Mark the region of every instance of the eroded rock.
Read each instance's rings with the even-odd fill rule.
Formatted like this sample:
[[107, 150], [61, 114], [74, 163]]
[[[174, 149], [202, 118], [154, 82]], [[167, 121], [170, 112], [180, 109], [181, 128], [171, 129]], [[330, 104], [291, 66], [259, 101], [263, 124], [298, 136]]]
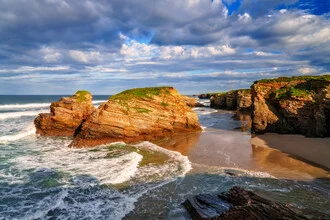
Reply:
[[276, 79], [266, 80], [262, 80], [255, 82], [252, 86], [252, 98], [253, 102], [252, 123], [252, 132], [260, 134], [270, 132], [284, 134], [301, 134], [312, 137], [330, 137], [330, 75], [325, 76], [311, 77], [296, 77], [288, 78], [284, 77]]
[[91, 114], [94, 109], [92, 102], [92, 95], [87, 91], [77, 91], [73, 96], [69, 97], [62, 97], [59, 101], [51, 103], [50, 109], [50, 113], [43, 113], [38, 116], [34, 121], [36, 129], [36, 133], [45, 136], [73, 136], [76, 130], [87, 117]]
[[170, 135], [183, 132], [200, 131], [201, 129], [198, 120], [198, 116], [186, 103], [180, 94], [173, 87], [155, 87], [153, 88], [141, 88], [128, 90], [113, 96], [105, 103], [104, 103], [90, 115], [82, 125], [71, 146], [79, 147], [88, 146], [93, 146], [117, 141], [134, 142], [145, 140], [151, 140]]

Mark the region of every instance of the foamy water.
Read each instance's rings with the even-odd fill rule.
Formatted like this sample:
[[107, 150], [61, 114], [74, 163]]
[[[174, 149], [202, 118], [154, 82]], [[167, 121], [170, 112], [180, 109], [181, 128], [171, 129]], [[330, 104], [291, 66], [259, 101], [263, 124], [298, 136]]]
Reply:
[[[274, 178], [266, 172], [252, 171], [241, 169], [228, 152], [216, 150], [216, 152], [228, 167], [217, 167], [205, 166], [203, 173], [199, 173], [196, 168], [203, 164], [192, 164], [188, 156], [184, 156], [178, 152], [165, 149], [149, 142], [142, 142], [133, 146], [135, 150], [125, 150], [126, 143], [121, 142], [89, 148], [76, 149], [67, 147], [72, 140], [68, 138], [56, 137], [43, 137], [35, 135], [33, 120], [40, 112], [49, 112], [49, 106], [52, 101], [56, 101], [59, 97], [46, 103], [43, 98], [33, 97], [33, 103], [21, 103], [11, 100], [7, 103], [0, 101], [0, 219], [121, 219], [127, 216], [131, 219], [191, 219], [181, 204], [187, 196], [200, 193], [217, 193], [228, 189], [234, 185], [240, 185], [251, 189], [272, 191], [284, 197], [291, 202], [296, 202], [295, 196], [299, 195], [298, 201], [300, 205], [305, 205], [304, 201], [309, 201], [312, 196], [319, 198], [312, 204], [324, 211], [330, 201], [328, 192], [319, 187], [302, 186], [294, 182], [283, 182]], [[210, 129], [234, 129], [243, 123], [232, 120], [232, 113], [208, 108], [194, 108], [200, 118], [201, 125], [205, 128], [205, 132], [210, 132]], [[150, 152], [150, 156], [157, 154], [165, 155], [166, 160], [161, 163], [152, 163], [141, 165], [144, 160], [142, 151]], [[223, 144], [236, 142], [235, 138], [229, 134], [221, 140]], [[96, 106], [106, 101], [107, 97], [102, 97], [92, 102]], [[228, 169], [239, 174], [232, 177], [223, 172]], [[204, 146], [206, 152], [210, 152], [210, 146]], [[115, 151], [119, 154], [108, 154]], [[112, 148], [117, 146], [116, 151]], [[117, 147], [122, 145], [123, 149]]]

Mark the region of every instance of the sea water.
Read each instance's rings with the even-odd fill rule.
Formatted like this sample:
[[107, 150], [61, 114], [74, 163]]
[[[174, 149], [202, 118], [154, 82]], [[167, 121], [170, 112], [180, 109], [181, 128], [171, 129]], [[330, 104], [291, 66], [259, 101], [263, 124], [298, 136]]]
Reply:
[[[243, 167], [225, 150], [220, 147], [216, 149], [220, 156], [211, 159], [223, 161], [219, 163], [211, 164], [199, 162], [196, 155], [202, 155], [204, 150], [193, 151], [200, 148], [211, 149], [211, 146], [203, 146], [203, 135], [188, 152], [183, 152], [166, 149], [150, 142], [142, 142], [133, 146], [129, 146], [122, 142], [90, 148], [76, 149], [67, 147], [73, 139], [61, 137], [43, 137], [36, 135], [33, 120], [39, 113], [48, 112], [50, 103], [58, 100], [63, 96], [0, 96], [0, 219], [185, 219], [191, 218], [181, 204], [187, 196], [202, 193], [218, 193], [227, 190], [233, 186], [238, 185], [260, 192], [280, 201], [329, 213], [330, 199], [328, 182], [315, 180], [311, 182], [286, 180], [277, 178], [264, 170], [250, 170]], [[200, 122], [204, 129], [203, 134], [221, 137], [223, 143], [229, 143], [238, 138], [244, 143], [249, 140], [249, 131], [237, 131], [237, 127], [246, 126], [247, 121], [237, 121], [232, 119], [233, 113], [226, 111], [218, 111], [206, 107], [195, 109], [199, 116]], [[107, 100], [108, 96], [93, 96], [93, 104], [97, 106]], [[236, 175], [227, 175], [229, 169]], [[168, 143], [174, 140], [166, 139]], [[218, 143], [213, 148], [222, 145]], [[225, 169], [222, 163], [228, 165]]]

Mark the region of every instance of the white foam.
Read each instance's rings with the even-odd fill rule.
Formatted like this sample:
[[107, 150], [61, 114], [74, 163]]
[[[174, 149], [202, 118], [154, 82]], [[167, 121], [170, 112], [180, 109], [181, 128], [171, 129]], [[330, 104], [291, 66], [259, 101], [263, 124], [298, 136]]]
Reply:
[[[44, 146], [41, 150], [41, 154], [37, 155], [32, 154], [14, 158], [13, 160], [17, 165], [17, 167], [23, 170], [28, 169], [46, 168], [59, 170], [70, 174], [74, 176], [84, 174], [94, 176], [99, 180], [101, 184], [118, 184], [129, 180], [134, 175], [138, 168], [138, 164], [142, 160], [142, 156], [138, 153], [132, 152], [116, 158], [107, 158], [108, 151], [106, 148], [102, 147], [96, 149], [80, 149], [68, 148], [66, 144], [59, 146], [52, 143], [48, 146]], [[48, 145], [46, 141], [44, 145]]]
[[40, 113], [43, 113], [39, 111], [25, 111], [23, 112], [14, 112], [0, 113], [0, 120], [2, 120], [12, 118], [19, 118], [25, 116], [36, 116]]
[[6, 110], [10, 109], [8, 110], [21, 109], [27, 109], [40, 108], [49, 107], [50, 105], [50, 103], [30, 103], [26, 104], [12, 104], [4, 105], [0, 105], [0, 110]]
[[91, 102], [95, 105], [95, 104], [99, 104], [109, 101], [107, 100], [96, 100]]
[[15, 141], [25, 137], [28, 136], [35, 134], [36, 131], [34, 125], [32, 124], [30, 125], [25, 129], [21, 132], [17, 134], [11, 135], [0, 136], [0, 143], [4, 143], [12, 141]]

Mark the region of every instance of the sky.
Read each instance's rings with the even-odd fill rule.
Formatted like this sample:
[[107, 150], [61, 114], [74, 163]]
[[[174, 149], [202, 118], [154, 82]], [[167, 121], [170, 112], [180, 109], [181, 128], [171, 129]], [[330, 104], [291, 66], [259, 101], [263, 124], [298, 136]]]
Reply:
[[130, 88], [157, 86], [173, 86], [183, 94], [197, 94], [207, 92], [225, 91], [242, 88], [249, 88], [255, 80], [282, 76], [330, 74], [330, 0], [324, 0], [157, 0], [0, 0], [0, 94], [73, 94], [76, 90], [83, 89], [89, 90], [93, 94], [114, 94]]

